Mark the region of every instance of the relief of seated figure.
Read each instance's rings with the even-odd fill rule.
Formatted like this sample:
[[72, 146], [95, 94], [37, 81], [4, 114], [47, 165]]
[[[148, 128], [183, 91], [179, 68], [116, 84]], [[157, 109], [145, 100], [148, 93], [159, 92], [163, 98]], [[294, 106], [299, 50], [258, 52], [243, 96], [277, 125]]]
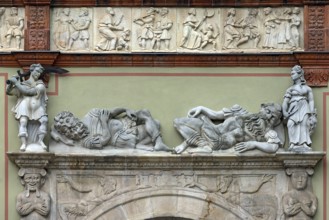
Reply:
[[211, 153], [212, 151], [225, 150], [233, 147], [236, 151], [241, 153], [249, 150], [256, 149], [268, 153], [273, 153], [277, 151], [279, 147], [284, 145], [284, 132], [281, 117], [282, 119], [281, 105], [273, 103], [262, 104], [259, 113], [249, 113], [238, 105], [235, 105], [229, 109], [225, 108], [219, 111], [214, 111], [202, 106], [196, 107], [190, 110], [187, 118], [178, 118], [174, 120], [174, 126], [183, 137], [184, 139], [183, 143], [173, 149], [177, 153], [181, 153], [191, 146], [188, 153], [194, 153], [198, 152], [205, 153]]
[[58, 114], [54, 120], [55, 122], [51, 129], [51, 136], [54, 140], [59, 141], [67, 145], [73, 146], [77, 143], [86, 148], [93, 149], [101, 149], [106, 146], [110, 146], [118, 148], [133, 148], [151, 151], [170, 151], [171, 149], [164, 144], [160, 132], [160, 126], [159, 122], [153, 119], [149, 111], [147, 110], [134, 111], [123, 108], [116, 108], [111, 110], [103, 109], [93, 109], [81, 120], [77, 118], [70, 112], [65, 111]]

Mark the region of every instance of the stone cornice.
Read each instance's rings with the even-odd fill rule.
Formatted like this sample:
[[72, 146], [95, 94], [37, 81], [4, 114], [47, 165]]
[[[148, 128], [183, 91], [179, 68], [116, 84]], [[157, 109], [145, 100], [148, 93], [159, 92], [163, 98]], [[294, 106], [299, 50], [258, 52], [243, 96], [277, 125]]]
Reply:
[[327, 86], [329, 73], [329, 52], [302, 52], [280, 53], [231, 53], [209, 54], [170, 53], [138, 53], [116, 54], [105, 53], [100, 54], [94, 53], [63, 53], [56, 51], [18, 51], [9, 53], [0, 53], [0, 65], [6, 67], [18, 67], [25, 68], [34, 63], [40, 63], [44, 65], [53, 65], [63, 67], [153, 67], [238, 67], [291, 67], [297, 64], [301, 65], [305, 71], [305, 76], [310, 86]]
[[324, 157], [325, 152], [312, 152], [299, 154], [288, 152], [279, 152], [274, 155], [244, 155], [224, 154], [216, 153], [207, 155], [203, 154], [199, 155], [173, 155], [169, 153], [149, 153], [144, 155], [140, 154], [132, 155], [117, 154], [109, 155], [88, 155], [66, 154], [42, 153], [21, 153], [7, 152], [9, 159], [19, 167], [34, 167], [65, 170], [69, 169], [86, 170], [151, 170], [156, 169], [164, 170], [171, 169], [184, 170], [188, 169], [199, 170], [207, 169], [208, 170], [231, 169], [282, 169], [290, 167], [297, 167], [314, 168], [319, 161]]

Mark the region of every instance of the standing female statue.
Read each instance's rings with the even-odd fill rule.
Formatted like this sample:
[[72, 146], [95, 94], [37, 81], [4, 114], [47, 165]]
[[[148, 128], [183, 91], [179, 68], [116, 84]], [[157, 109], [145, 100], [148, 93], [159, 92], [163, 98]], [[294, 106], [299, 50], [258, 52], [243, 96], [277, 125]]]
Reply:
[[289, 139], [289, 151], [299, 151], [303, 152], [308, 151], [312, 151], [310, 147], [312, 142], [310, 137], [315, 127], [317, 122], [316, 115], [316, 110], [314, 107], [314, 100], [312, 90], [308, 85], [307, 87], [304, 77], [304, 70], [299, 66], [297, 65], [292, 68], [291, 73], [291, 77], [294, 84], [289, 88], [287, 90], [284, 96], [284, 100], [282, 105], [284, 118], [287, 120], [288, 133]]

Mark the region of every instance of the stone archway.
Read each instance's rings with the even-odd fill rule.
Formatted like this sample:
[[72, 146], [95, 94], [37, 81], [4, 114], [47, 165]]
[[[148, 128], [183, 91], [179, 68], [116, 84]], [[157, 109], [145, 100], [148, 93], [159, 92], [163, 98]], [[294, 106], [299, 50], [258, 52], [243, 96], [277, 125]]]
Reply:
[[145, 220], [181, 220], [204, 219], [218, 219], [219, 216], [224, 216], [220, 219], [237, 219], [250, 220], [254, 219], [251, 215], [239, 206], [230, 203], [223, 198], [213, 194], [194, 189], [178, 187], [164, 188], [155, 188], [141, 189], [125, 193], [111, 198], [100, 205], [90, 212], [88, 214], [84, 219], [88, 220], [95, 219], [101, 220], [110, 219]]

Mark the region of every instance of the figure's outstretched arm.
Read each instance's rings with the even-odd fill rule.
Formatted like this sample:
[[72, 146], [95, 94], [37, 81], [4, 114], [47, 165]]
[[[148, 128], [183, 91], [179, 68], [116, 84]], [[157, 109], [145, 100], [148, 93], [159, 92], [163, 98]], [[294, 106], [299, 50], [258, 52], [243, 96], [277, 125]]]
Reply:
[[224, 120], [224, 112], [222, 111], [215, 111], [206, 107], [200, 106], [194, 108], [188, 111], [188, 117], [193, 118], [198, 117], [200, 115], [204, 115], [213, 120]]
[[238, 152], [241, 153], [245, 152], [250, 150], [257, 149], [264, 152], [269, 153], [275, 153], [278, 149], [280, 144], [276, 143], [261, 142], [255, 141], [248, 141], [246, 142], [241, 142], [235, 145], [234, 149]]

